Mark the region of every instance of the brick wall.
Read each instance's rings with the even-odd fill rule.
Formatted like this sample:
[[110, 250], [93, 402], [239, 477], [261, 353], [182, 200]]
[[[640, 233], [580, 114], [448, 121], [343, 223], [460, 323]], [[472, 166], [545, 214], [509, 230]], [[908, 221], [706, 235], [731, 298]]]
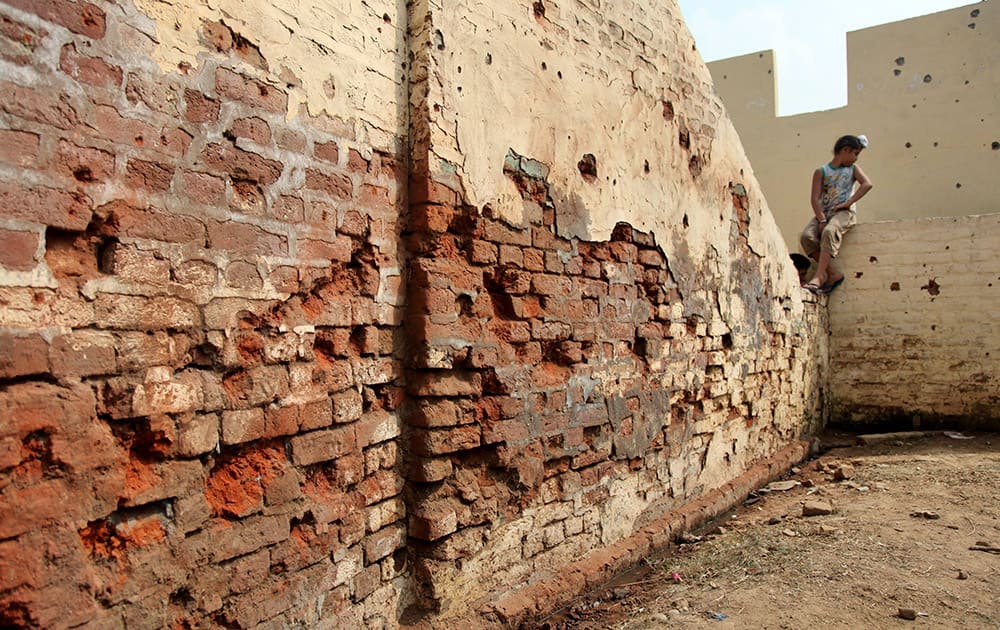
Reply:
[[516, 3], [491, 16], [463, 5], [297, 2], [109, 2], [4, 0], [0, 7], [0, 252], [0, 403], [8, 409], [0, 436], [0, 624], [34, 627], [396, 627], [403, 611], [446, 617], [481, 611], [483, 602], [620, 542], [693, 500], [737, 493], [718, 490], [815, 429], [824, 418], [824, 313], [800, 291], [780, 237], [673, 1], [600, 13], [592, 3]]
[[[0, 3], [0, 87], [0, 251], [0, 404], [8, 410], [0, 430], [1, 625], [167, 627], [183, 621], [251, 627], [261, 622], [314, 625], [320, 617], [346, 624], [394, 618], [386, 603], [398, 600], [397, 577], [404, 574], [406, 527], [399, 466], [397, 406], [402, 393], [397, 343], [400, 327], [399, 208], [405, 186], [401, 138], [371, 131], [387, 127], [383, 117], [364, 118], [345, 103], [339, 115], [296, 108], [305, 89], [273, 47], [256, 47], [254, 32], [232, 17], [182, 21], [200, 40], [167, 72], [155, 39], [173, 32], [130, 3], [45, 0]], [[355, 30], [396, 32], [381, 14], [355, 18]], [[369, 98], [396, 98], [396, 81], [368, 79]]]
[[832, 422], [869, 426], [887, 423], [904, 425], [998, 428], [1000, 381], [995, 367], [1000, 353], [999, 331], [995, 316], [1000, 292], [1000, 266], [994, 253], [1000, 240], [1000, 214], [860, 224], [848, 236], [840, 257], [848, 282], [830, 299]]

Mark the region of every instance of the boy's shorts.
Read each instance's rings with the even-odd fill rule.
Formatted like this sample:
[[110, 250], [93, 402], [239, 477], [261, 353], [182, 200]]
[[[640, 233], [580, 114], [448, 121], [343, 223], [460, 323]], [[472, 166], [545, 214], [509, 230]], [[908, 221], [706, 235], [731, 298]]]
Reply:
[[828, 252], [833, 259], [837, 256], [843, 236], [856, 222], [856, 211], [846, 210], [829, 214], [827, 226], [821, 230], [819, 222], [814, 216], [800, 235], [800, 243], [804, 251], [808, 256], [813, 257], [820, 251]]

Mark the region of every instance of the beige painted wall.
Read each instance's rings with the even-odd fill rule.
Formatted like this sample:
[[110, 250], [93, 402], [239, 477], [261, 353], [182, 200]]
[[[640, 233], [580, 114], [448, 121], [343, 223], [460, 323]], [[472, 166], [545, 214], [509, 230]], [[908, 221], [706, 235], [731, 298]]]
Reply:
[[995, 2], [979, 2], [962, 8], [847, 33], [848, 105], [841, 108], [776, 118], [775, 76], [780, 81], [780, 62], [770, 50], [708, 64], [719, 92], [744, 144], [775, 217], [791, 250], [798, 250], [798, 234], [810, 216], [809, 199], [811, 171], [829, 159], [835, 138], [846, 133], [866, 133], [872, 143], [859, 162], [875, 183], [875, 188], [859, 205], [859, 222], [907, 218], [980, 214], [998, 211], [995, 202], [1000, 194], [1000, 48], [1000, 9]]
[[841, 260], [848, 276], [846, 287], [834, 293], [829, 300], [832, 413], [835, 420], [865, 423], [918, 418], [925, 426], [955, 420], [996, 428], [1000, 399], [1000, 327], [996, 315], [1000, 307], [1000, 260], [995, 254], [1000, 245], [1000, 214], [923, 219], [858, 225], [851, 235], [851, 246], [844, 249]]

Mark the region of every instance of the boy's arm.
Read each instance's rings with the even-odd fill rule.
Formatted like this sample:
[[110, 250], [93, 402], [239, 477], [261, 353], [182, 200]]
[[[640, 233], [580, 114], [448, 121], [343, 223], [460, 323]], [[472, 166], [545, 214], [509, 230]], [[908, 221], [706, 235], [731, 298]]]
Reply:
[[812, 180], [811, 195], [811, 206], [817, 220], [821, 222], [825, 221], [825, 217], [821, 203], [822, 177], [822, 168], [817, 168], [814, 172]]
[[854, 171], [855, 180], [859, 185], [852, 196], [847, 200], [833, 209], [835, 211], [848, 209], [855, 203], [868, 193], [873, 187], [871, 181], [860, 168], [855, 164]]

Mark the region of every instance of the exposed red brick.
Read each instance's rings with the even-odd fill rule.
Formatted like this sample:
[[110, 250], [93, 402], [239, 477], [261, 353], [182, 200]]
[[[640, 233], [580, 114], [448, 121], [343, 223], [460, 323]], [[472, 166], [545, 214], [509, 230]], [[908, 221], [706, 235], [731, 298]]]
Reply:
[[208, 247], [215, 249], [219, 249], [249, 254], [270, 255], [288, 255], [288, 246], [286, 237], [270, 233], [254, 225], [232, 221], [222, 223], [212, 222], [208, 227]]
[[473, 426], [458, 427], [443, 429], [428, 429], [416, 428], [411, 430], [408, 447], [417, 455], [439, 455], [457, 452], [478, 447], [481, 442], [481, 431], [479, 426]]
[[77, 80], [98, 87], [112, 87], [121, 85], [123, 77], [121, 68], [114, 66], [99, 58], [82, 55], [78, 53], [74, 44], [67, 44], [61, 49], [60, 68], [67, 74]]
[[271, 132], [270, 127], [267, 122], [258, 117], [249, 117], [235, 120], [229, 130], [234, 137], [240, 137], [249, 139], [258, 144], [263, 145], [270, 144], [271, 138]]
[[22, 118], [35, 122], [54, 126], [63, 129], [72, 129], [78, 122], [76, 111], [68, 104], [66, 96], [56, 91], [49, 92], [41, 91], [0, 80], [0, 93], [4, 94], [6, 98], [0, 99], [0, 109], [14, 117]]
[[383, 187], [366, 183], [361, 186], [359, 198], [359, 202], [370, 207], [392, 207], [392, 199], [388, 190]]
[[94, 214], [102, 219], [98, 232], [105, 235], [145, 238], [170, 242], [190, 243], [204, 243], [206, 239], [206, 228], [199, 220], [181, 215], [161, 212], [154, 208], [142, 209], [132, 206], [121, 200], [115, 200], [96, 209]]
[[169, 154], [178, 157], [185, 156], [193, 138], [187, 131], [177, 128], [166, 128], [161, 131], [159, 138], [159, 148]]
[[220, 96], [236, 100], [273, 113], [285, 113], [287, 109], [287, 94], [280, 90], [264, 83], [237, 73], [225, 68], [220, 68], [216, 71], [215, 86]]
[[104, 36], [106, 27], [106, 20], [104, 11], [95, 5], [85, 1], [63, 0], [6, 0], [7, 3], [22, 10], [35, 14], [44, 19], [65, 27], [71, 31], [98, 40]]
[[347, 164], [348, 170], [358, 173], [365, 173], [368, 171], [369, 161], [362, 156], [356, 149], [350, 149], [348, 153], [348, 160]]
[[338, 199], [349, 199], [353, 197], [353, 183], [347, 176], [334, 173], [327, 173], [313, 169], [306, 170], [306, 178], [305, 185], [307, 189], [322, 191]]
[[201, 123], [206, 123], [215, 122], [219, 119], [220, 105], [219, 101], [213, 99], [200, 92], [190, 89], [186, 89], [184, 94], [185, 110], [185, 119], [190, 122]]
[[108, 140], [130, 146], [156, 148], [160, 147], [160, 133], [157, 128], [143, 121], [122, 116], [116, 108], [105, 105], [98, 105], [94, 110], [94, 118], [96, 125], [97, 136], [103, 140]]
[[67, 177], [85, 183], [102, 183], [114, 174], [115, 157], [110, 153], [93, 147], [80, 147], [66, 140], [60, 140], [54, 157], [55, 167]]
[[84, 231], [91, 218], [91, 199], [81, 192], [70, 192], [48, 188], [30, 188], [16, 182], [0, 182], [0, 205], [8, 218], [15, 218], [69, 230]]
[[275, 219], [292, 223], [300, 223], [304, 220], [305, 212], [305, 204], [301, 198], [289, 195], [285, 195], [276, 199], [271, 209], [271, 214]]
[[348, 237], [333, 235], [333, 241], [306, 239], [300, 239], [298, 251], [301, 257], [307, 259], [324, 259], [341, 262], [350, 262], [353, 250], [352, 242]]
[[205, 495], [215, 514], [236, 517], [243, 517], [263, 509], [263, 500], [265, 489], [287, 464], [283, 451], [276, 447], [264, 447], [256, 449], [248, 449], [232, 455], [223, 455], [218, 458], [207, 480]]
[[314, 147], [314, 155], [319, 159], [335, 164], [339, 164], [339, 149], [336, 142], [325, 142], [323, 143], [317, 143]]
[[2, 332], [0, 336], [0, 377], [5, 379], [34, 374], [42, 374], [48, 372], [48, 342], [39, 335], [30, 333], [16, 334], [9, 332]]
[[275, 141], [279, 147], [297, 153], [305, 153], [306, 145], [306, 139], [305, 135], [297, 131], [280, 127], [273, 130]]
[[216, 174], [229, 174], [232, 178], [251, 181], [266, 185], [273, 184], [281, 174], [283, 166], [280, 162], [267, 159], [257, 154], [240, 149], [230, 144], [211, 144], [205, 148], [201, 155], [201, 160]]
[[39, 234], [35, 232], [8, 230], [0, 228], [0, 267], [17, 271], [27, 271], [33, 269], [37, 264], [36, 255], [39, 243]]
[[114, 339], [109, 336], [101, 336], [82, 333], [73, 333], [59, 336], [52, 340], [50, 355], [53, 376], [58, 378], [69, 377], [80, 377], [115, 373], [117, 367]]
[[166, 164], [131, 158], [128, 162], [126, 169], [126, 183], [133, 188], [144, 188], [156, 192], [166, 192], [170, 187], [173, 176], [173, 167]]
[[183, 171], [180, 175], [181, 188], [180, 192], [192, 201], [200, 205], [209, 206], [221, 206], [225, 204], [226, 181], [219, 177], [207, 174], [189, 171]]
[[0, 58], [19, 65], [25, 65], [31, 62], [35, 51], [42, 39], [49, 34], [43, 29], [35, 29], [25, 24], [3, 15], [0, 20]]
[[19, 166], [30, 166], [36, 163], [38, 154], [39, 138], [37, 134], [15, 130], [3, 129], [0, 133], [0, 161]]
[[294, 437], [290, 441], [293, 460], [296, 465], [307, 465], [338, 458], [354, 450], [356, 446], [355, 432], [353, 425], [324, 430], [311, 432]]

